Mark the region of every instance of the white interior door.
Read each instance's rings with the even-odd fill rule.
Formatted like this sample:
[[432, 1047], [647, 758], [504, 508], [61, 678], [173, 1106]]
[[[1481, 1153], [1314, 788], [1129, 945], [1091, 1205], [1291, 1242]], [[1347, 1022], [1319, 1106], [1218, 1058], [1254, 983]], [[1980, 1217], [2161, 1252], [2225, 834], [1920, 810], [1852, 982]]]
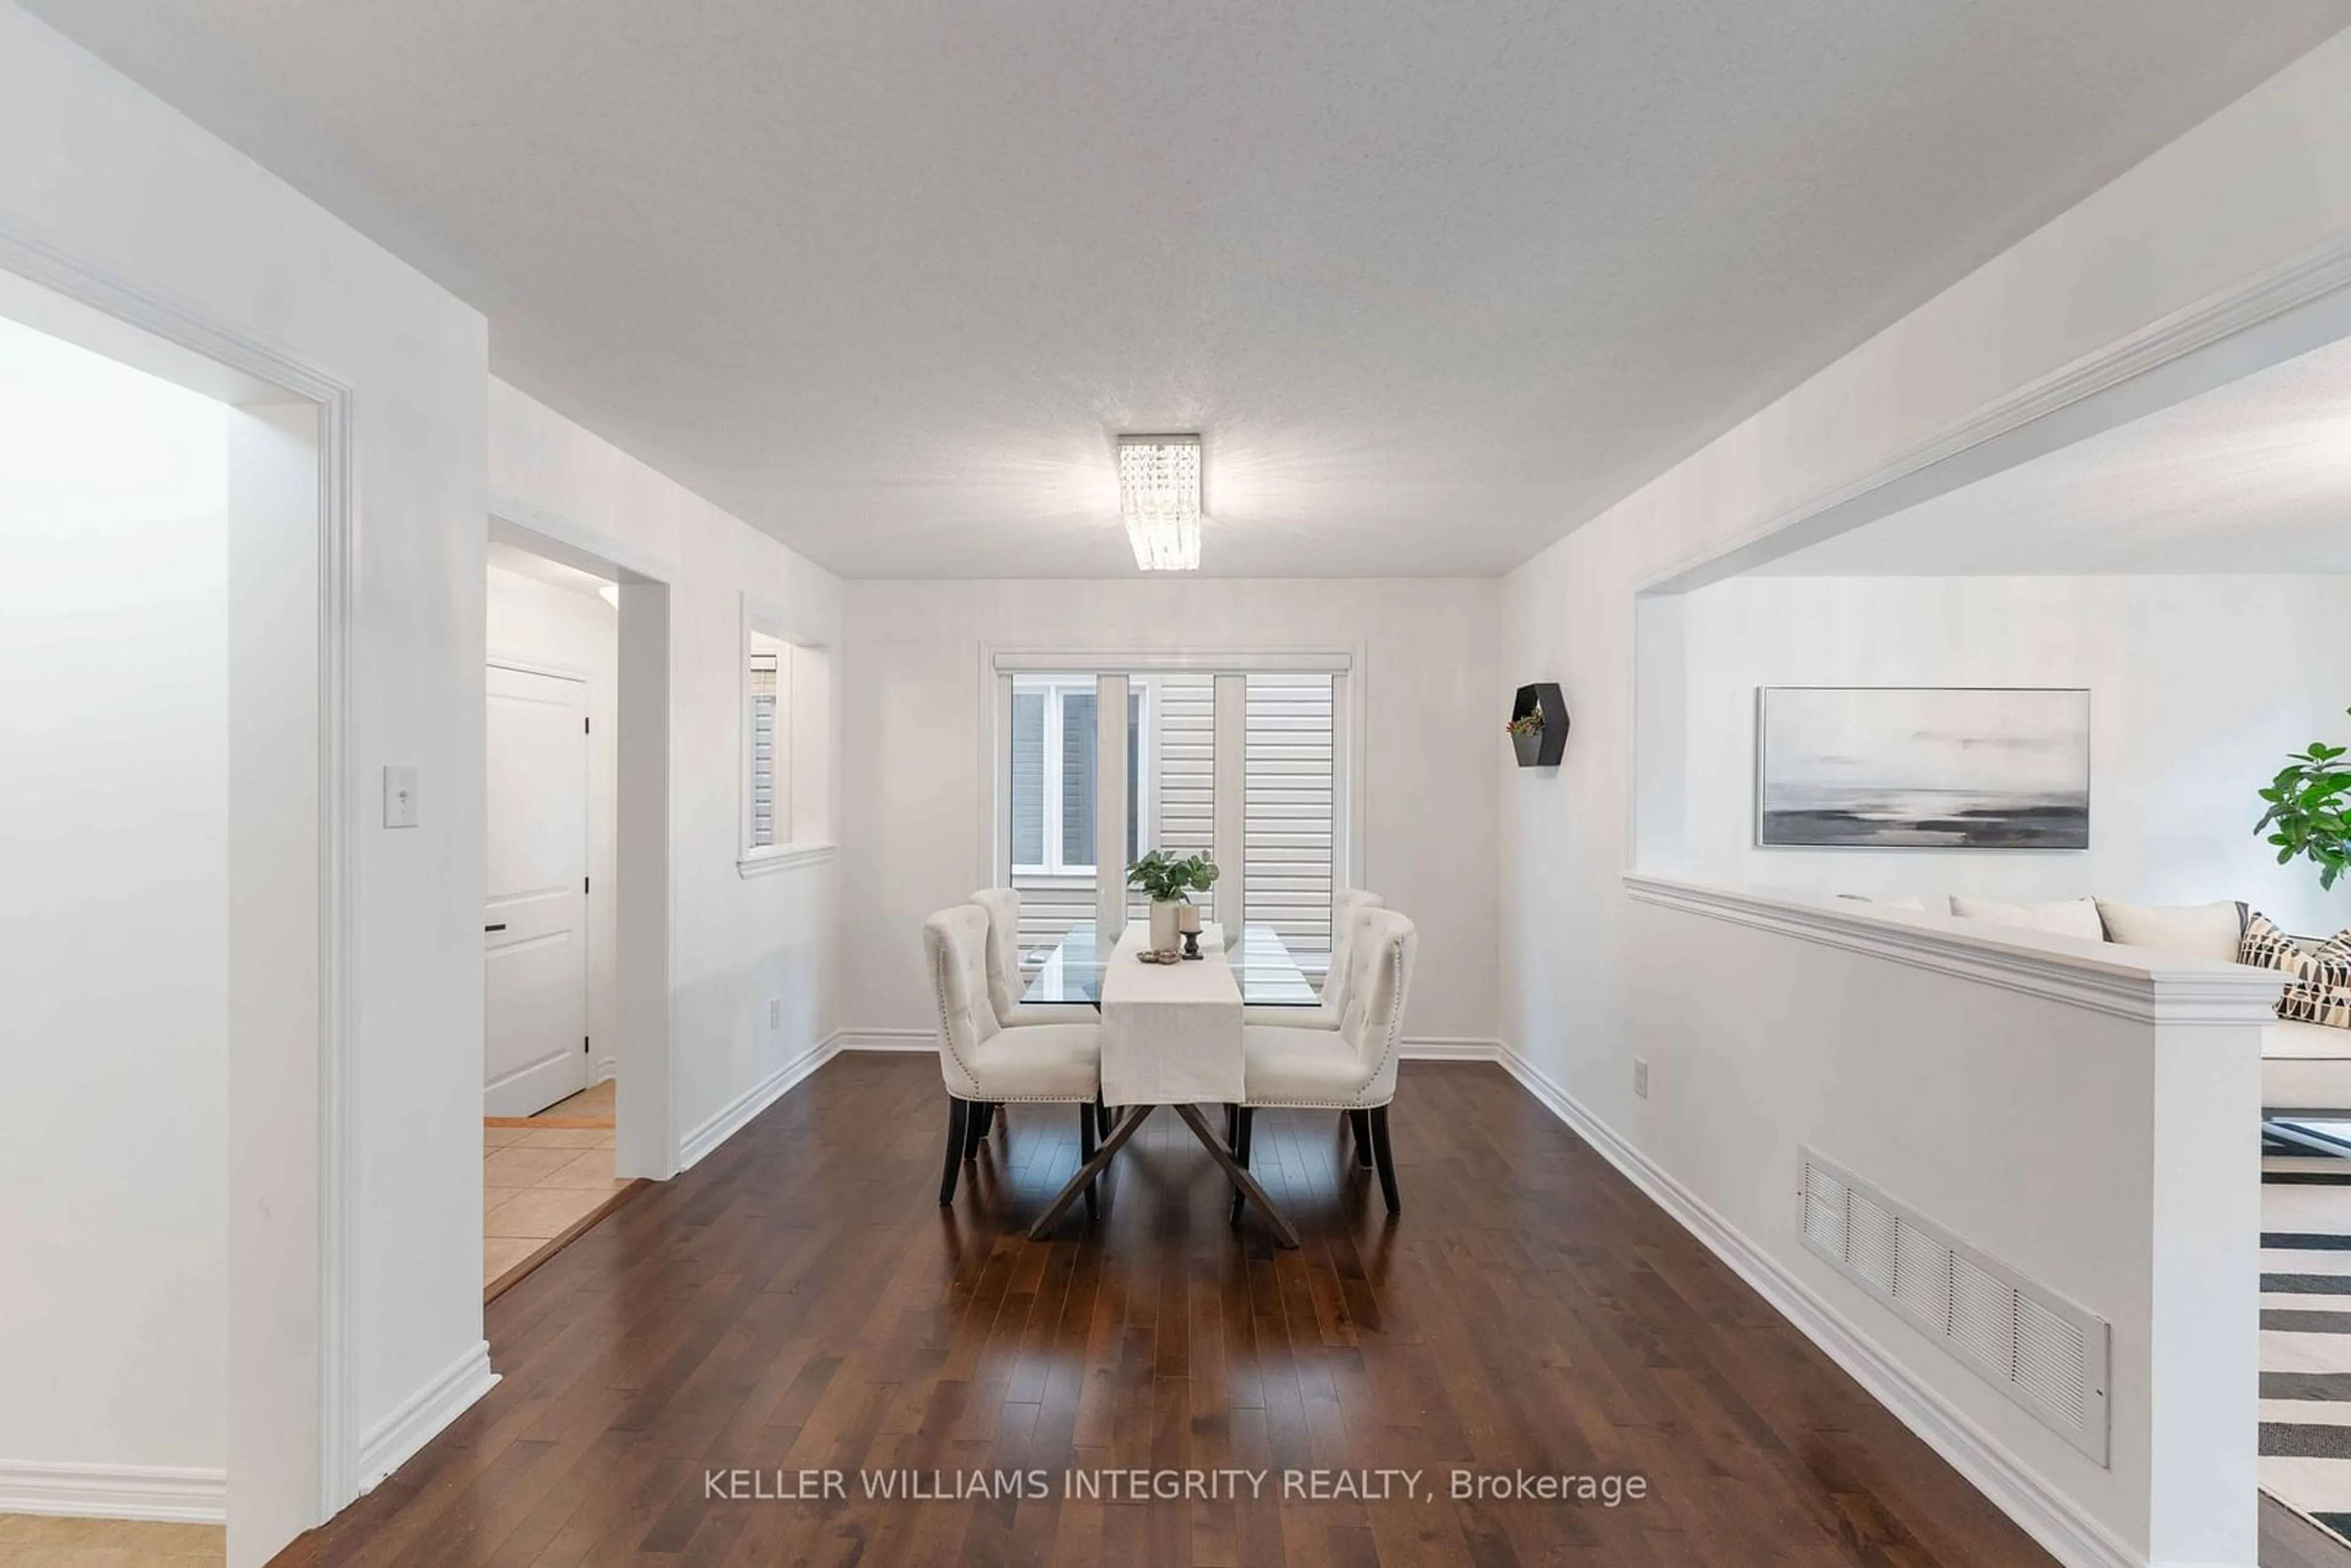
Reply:
[[494, 665], [486, 671], [487, 899], [485, 912], [486, 1077], [485, 1115], [527, 1116], [586, 1086], [590, 1059], [587, 1032], [588, 770], [586, 685], [580, 680]]

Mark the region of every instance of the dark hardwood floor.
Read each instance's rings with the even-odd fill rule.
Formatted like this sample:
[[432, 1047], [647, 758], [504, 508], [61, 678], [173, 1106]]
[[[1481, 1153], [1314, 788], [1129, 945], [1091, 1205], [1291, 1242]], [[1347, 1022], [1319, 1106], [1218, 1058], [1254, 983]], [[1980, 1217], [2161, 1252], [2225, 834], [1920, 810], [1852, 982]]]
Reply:
[[[291, 1564], [642, 1563], [1502, 1564], [2046, 1564], [2047, 1556], [1698, 1245], [1492, 1065], [1407, 1063], [1393, 1121], [1405, 1212], [1391, 1221], [1370, 1174], [1352, 1168], [1338, 1115], [1260, 1113], [1253, 1164], [1305, 1237], [1301, 1251], [1278, 1251], [1257, 1219], [1228, 1228], [1228, 1188], [1173, 1115], [1154, 1116], [1116, 1167], [1098, 1222], [1073, 1208], [1050, 1243], [1029, 1243], [1022, 1229], [1078, 1160], [1074, 1108], [1014, 1107], [946, 1212], [935, 1205], [946, 1105], [935, 1061], [921, 1055], [838, 1058], [684, 1177], [645, 1191], [488, 1307], [488, 1334], [501, 1385], [387, 1482], [278, 1559]], [[1067, 1494], [1068, 1470], [1268, 1470], [1265, 1498], [1117, 1501]], [[1018, 1500], [869, 1501], [859, 1471], [1044, 1471], [1047, 1495]], [[1647, 1495], [1620, 1503], [1450, 1499], [1452, 1473], [1639, 1476]], [[1420, 1499], [1282, 1500], [1282, 1470], [1416, 1469]], [[749, 1469], [764, 1491], [802, 1469], [847, 1471], [842, 1500], [712, 1498], [706, 1472]]]
[[2351, 1568], [2351, 1552], [2289, 1509], [2264, 1495], [2260, 1500], [2260, 1534], [2258, 1552], [2259, 1568]]

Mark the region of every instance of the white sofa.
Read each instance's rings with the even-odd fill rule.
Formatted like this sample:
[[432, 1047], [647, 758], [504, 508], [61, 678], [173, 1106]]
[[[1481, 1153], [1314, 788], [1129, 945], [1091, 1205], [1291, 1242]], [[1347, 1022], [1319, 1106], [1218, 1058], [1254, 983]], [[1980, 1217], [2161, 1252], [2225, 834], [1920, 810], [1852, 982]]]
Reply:
[[[1966, 895], [1907, 894], [1866, 900], [1887, 906], [2019, 926], [2076, 938], [2115, 942], [2171, 956], [2235, 963], [2247, 913], [2243, 904], [2224, 902], [2200, 905], [2151, 906], [2089, 897], [2022, 904], [1977, 899]], [[2278, 1019], [2265, 1028], [2262, 1050], [2262, 1103], [2264, 1113], [2335, 1112], [2351, 1115], [2351, 1030]]]
[[2351, 1118], [2351, 1030], [2281, 1019], [2265, 1028], [2262, 1052], [2262, 1101], [2265, 1115], [2334, 1112]]

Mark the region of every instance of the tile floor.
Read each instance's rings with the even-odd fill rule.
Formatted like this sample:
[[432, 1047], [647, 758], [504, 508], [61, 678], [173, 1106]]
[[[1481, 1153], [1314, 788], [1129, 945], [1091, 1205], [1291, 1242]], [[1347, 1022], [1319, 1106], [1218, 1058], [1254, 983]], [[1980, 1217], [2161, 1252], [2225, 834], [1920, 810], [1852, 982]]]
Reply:
[[538, 1113], [527, 1121], [538, 1122], [580, 1119], [601, 1120], [609, 1127], [614, 1117], [617, 1081], [608, 1079], [581, 1091]]
[[222, 1526], [0, 1514], [0, 1568], [189, 1568], [225, 1563], [225, 1531]]
[[613, 1177], [613, 1132], [609, 1128], [523, 1126], [485, 1126], [485, 1218], [483, 1258], [485, 1289], [631, 1185]]

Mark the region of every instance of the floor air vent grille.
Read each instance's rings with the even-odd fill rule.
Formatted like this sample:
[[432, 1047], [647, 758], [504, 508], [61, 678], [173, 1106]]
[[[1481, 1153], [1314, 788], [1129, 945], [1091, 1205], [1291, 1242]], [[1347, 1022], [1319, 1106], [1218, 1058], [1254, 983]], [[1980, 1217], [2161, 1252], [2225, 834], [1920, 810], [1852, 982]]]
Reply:
[[1977, 1250], [1807, 1149], [1802, 1152], [1802, 1230], [1806, 1245], [2101, 1464], [2107, 1463], [2108, 1323]]

